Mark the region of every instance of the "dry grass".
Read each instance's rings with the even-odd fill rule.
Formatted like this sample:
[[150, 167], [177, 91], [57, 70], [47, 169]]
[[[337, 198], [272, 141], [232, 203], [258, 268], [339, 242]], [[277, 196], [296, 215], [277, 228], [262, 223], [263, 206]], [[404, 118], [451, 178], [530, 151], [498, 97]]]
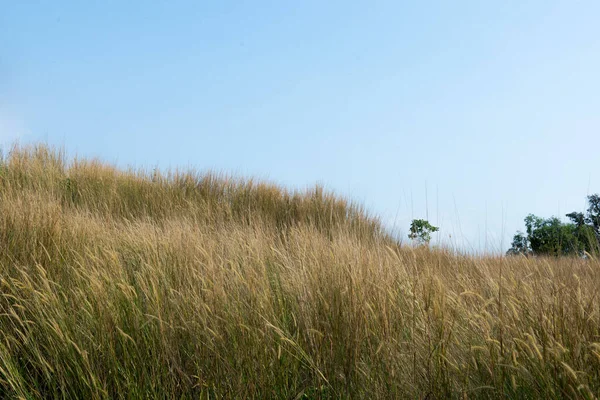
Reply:
[[68, 163], [60, 152], [41, 146], [15, 149], [0, 163], [0, 398], [422, 398], [594, 398], [600, 396], [600, 263], [588, 259], [468, 258], [440, 250], [402, 248], [382, 231], [378, 222], [359, 207], [317, 189], [293, 194], [276, 186], [207, 174], [124, 172], [96, 161], [78, 160]]

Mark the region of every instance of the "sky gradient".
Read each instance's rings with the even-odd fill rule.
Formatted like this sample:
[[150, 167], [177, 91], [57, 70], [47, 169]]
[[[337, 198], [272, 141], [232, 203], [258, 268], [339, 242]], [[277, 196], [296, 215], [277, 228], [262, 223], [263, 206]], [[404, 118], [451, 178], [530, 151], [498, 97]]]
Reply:
[[69, 154], [96, 157], [121, 166], [209, 169], [270, 180], [294, 188], [305, 188], [317, 183], [360, 202], [405, 236], [412, 218], [426, 218], [442, 228], [433, 241], [450, 241], [467, 250], [505, 251], [528, 212], [547, 217], [585, 208], [585, 195], [600, 191], [599, 163], [600, 129], [600, 1], [508, 1], [416, 2], [380, 1], [220, 2], [114, 1], [0, 1], [0, 143], [43, 141], [66, 148]]

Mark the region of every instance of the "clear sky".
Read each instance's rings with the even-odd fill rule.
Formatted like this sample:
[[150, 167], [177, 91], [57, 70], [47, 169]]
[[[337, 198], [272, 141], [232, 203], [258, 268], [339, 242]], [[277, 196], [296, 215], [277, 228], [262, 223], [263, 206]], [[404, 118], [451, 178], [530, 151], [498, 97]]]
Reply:
[[411, 218], [427, 218], [442, 228], [437, 240], [451, 240], [473, 250], [506, 248], [528, 212], [547, 217], [584, 209], [586, 194], [600, 191], [600, 3], [596, 1], [333, 1], [213, 1], [28, 1], [0, 0], [0, 139], [1, 143], [43, 141], [65, 147], [72, 154], [97, 157], [124, 166], [197, 167], [268, 179], [297, 189], [318, 183], [362, 203], [388, 224], [406, 232]]

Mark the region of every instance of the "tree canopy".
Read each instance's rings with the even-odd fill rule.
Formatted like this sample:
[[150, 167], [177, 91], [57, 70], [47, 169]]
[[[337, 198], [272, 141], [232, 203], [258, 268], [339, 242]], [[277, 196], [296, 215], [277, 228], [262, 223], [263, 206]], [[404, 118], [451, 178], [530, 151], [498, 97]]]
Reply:
[[562, 222], [558, 217], [543, 218], [530, 214], [525, 219], [526, 233], [519, 231], [514, 235], [511, 247], [508, 251], [507, 255], [547, 255], [554, 256], [573, 255], [582, 256], [586, 254], [597, 254], [600, 246], [600, 197], [597, 193], [588, 197], [589, 206], [585, 213], [579, 212], [572, 212], [566, 215], [570, 222]]
[[439, 230], [439, 228], [432, 225], [426, 220], [420, 219], [414, 219], [411, 224], [410, 228], [410, 232], [408, 236], [410, 239], [415, 240], [420, 244], [427, 244], [431, 239], [431, 233], [435, 232]]

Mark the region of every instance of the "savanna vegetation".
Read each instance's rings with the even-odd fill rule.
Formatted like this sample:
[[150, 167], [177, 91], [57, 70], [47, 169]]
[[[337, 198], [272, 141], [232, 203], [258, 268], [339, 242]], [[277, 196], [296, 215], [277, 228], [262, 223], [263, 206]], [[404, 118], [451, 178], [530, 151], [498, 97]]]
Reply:
[[401, 245], [386, 233], [377, 220], [360, 207], [319, 188], [294, 193], [275, 185], [207, 173], [144, 171], [123, 171], [95, 160], [67, 159], [61, 152], [41, 146], [14, 149], [0, 161], [0, 398], [106, 399], [111, 398], [272, 398], [295, 399], [344, 398], [595, 398], [600, 396], [600, 263], [593, 257], [468, 257], [442, 249]]
[[581, 212], [571, 212], [565, 216], [569, 218], [569, 222], [562, 222], [558, 217], [542, 218], [530, 213], [525, 219], [526, 233], [518, 232], [514, 235], [511, 248], [507, 251], [507, 255], [539, 255], [560, 257], [561, 256], [597, 256], [600, 252], [600, 195], [594, 194], [587, 196], [588, 207], [585, 213]]

